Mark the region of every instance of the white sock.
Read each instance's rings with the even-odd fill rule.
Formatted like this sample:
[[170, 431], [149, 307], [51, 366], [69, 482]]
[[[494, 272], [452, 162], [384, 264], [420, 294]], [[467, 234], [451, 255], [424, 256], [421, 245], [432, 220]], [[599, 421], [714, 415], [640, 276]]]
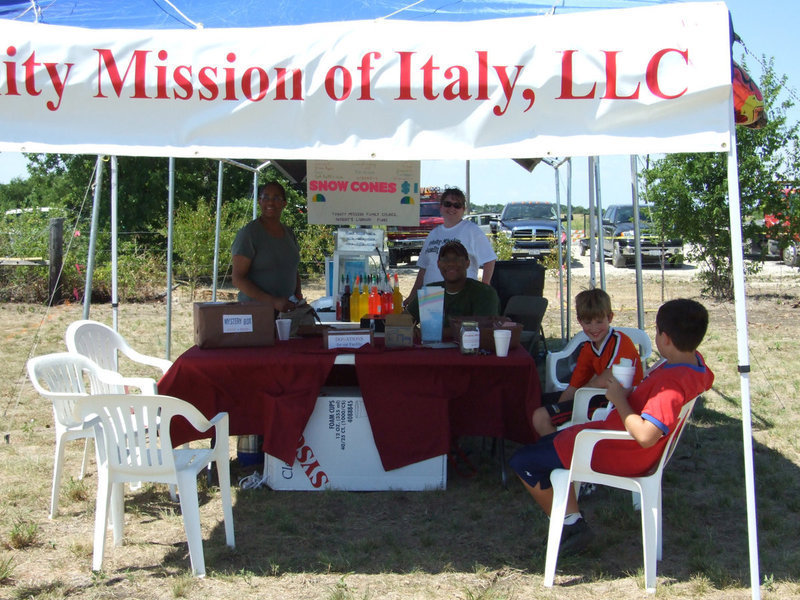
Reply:
[[575, 524], [578, 521], [582, 519], [582, 515], [578, 512], [579, 513], [572, 513], [565, 516], [564, 521], [564, 525], [568, 525], [567, 526]]

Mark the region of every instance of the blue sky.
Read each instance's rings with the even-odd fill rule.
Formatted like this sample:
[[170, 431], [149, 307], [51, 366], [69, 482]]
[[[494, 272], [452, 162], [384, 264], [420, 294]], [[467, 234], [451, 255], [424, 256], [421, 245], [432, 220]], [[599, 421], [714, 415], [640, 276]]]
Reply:
[[[775, 58], [775, 72], [787, 75], [797, 105], [790, 117], [795, 121], [800, 121], [800, 69], [797, 58], [797, 25], [800, 21], [800, 5], [794, 0], [763, 0], [757, 3], [750, 0], [728, 0], [727, 5], [731, 12], [735, 30], [742, 39], [751, 54], [746, 60], [750, 74], [758, 81], [761, 71], [758, 61], [762, 55]], [[554, 201], [555, 197], [555, 172], [550, 166], [540, 165], [531, 174], [508, 159], [487, 161], [471, 161], [470, 166], [470, 196], [473, 204], [503, 203], [514, 200]], [[630, 201], [631, 178], [630, 173], [630, 158], [626, 156], [610, 156], [600, 158], [601, 199], [604, 205]], [[423, 186], [457, 186], [466, 189], [466, 163], [462, 161], [424, 161], [422, 165], [421, 182]], [[587, 158], [575, 158], [573, 162], [573, 204], [583, 206], [588, 205], [587, 178]], [[26, 176], [24, 158], [18, 153], [0, 153], [0, 183], [7, 183], [11, 178]], [[566, 168], [560, 169], [562, 200], [566, 193]], [[740, 43], [734, 46], [735, 58], [739, 60], [744, 51]]]

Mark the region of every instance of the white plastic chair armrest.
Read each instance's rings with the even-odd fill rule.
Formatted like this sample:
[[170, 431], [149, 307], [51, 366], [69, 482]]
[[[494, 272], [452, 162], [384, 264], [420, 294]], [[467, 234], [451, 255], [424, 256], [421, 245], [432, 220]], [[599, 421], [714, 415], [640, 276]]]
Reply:
[[133, 387], [139, 389], [142, 394], [149, 395], [153, 395], [157, 394], [156, 383], [152, 378], [140, 377], [125, 377], [114, 371], [103, 369], [98, 367], [94, 373], [100, 381], [106, 385], [128, 387]]
[[126, 344], [119, 349], [128, 357], [132, 361], [158, 368], [164, 375], [172, 365], [172, 362], [168, 360], [142, 354]]
[[604, 388], [588, 387], [584, 387], [576, 390], [573, 402], [572, 420], [569, 425], [574, 425], [584, 423], [590, 421], [589, 412], [589, 404], [592, 398], [597, 395], [604, 395], [606, 391]]

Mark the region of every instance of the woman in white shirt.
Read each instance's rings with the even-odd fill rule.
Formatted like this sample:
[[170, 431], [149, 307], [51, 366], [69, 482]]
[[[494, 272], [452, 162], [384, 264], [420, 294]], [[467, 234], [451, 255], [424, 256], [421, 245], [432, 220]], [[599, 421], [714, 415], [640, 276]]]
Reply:
[[457, 240], [466, 248], [469, 255], [470, 264], [467, 274], [467, 278], [478, 279], [478, 268], [482, 267], [483, 271], [481, 281], [489, 285], [497, 257], [487, 236], [475, 223], [463, 219], [466, 209], [466, 199], [464, 194], [459, 188], [446, 188], [440, 198], [440, 210], [444, 223], [433, 229], [427, 237], [419, 256], [417, 263], [419, 270], [417, 277], [405, 303], [412, 301], [419, 287], [444, 280], [437, 266], [439, 250], [447, 242]]

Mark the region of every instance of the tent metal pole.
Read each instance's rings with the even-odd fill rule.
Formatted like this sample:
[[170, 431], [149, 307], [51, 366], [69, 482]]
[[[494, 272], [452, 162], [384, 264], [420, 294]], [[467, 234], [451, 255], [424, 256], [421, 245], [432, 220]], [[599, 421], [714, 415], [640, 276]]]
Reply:
[[112, 284], [112, 296], [111, 300], [112, 314], [112, 325], [114, 330], [118, 332], [118, 209], [118, 163], [117, 156], [111, 156], [111, 254], [112, 266], [111, 270]]
[[760, 599], [760, 588], [758, 542], [752, 430], [752, 419], [749, 377], [750, 371], [744, 273], [743, 245], [741, 230], [741, 217], [736, 135], [732, 100], [730, 105], [730, 143], [727, 160], [732, 267], [733, 276], [738, 357], [738, 370], [740, 378], [746, 501], [747, 512], [751, 590], [753, 600]]
[[588, 175], [588, 193], [589, 226], [590, 230], [589, 235], [590, 244], [589, 245], [590, 250], [589, 254], [590, 264], [590, 288], [596, 287], [596, 265], [595, 261], [596, 253], [602, 252], [600, 245], [599, 233], [597, 230], [597, 224], [595, 206], [595, 193], [594, 178], [595, 172], [593, 166], [593, 157], [589, 156], [587, 165]]
[[469, 207], [471, 208], [470, 180], [471, 168], [470, 160], [465, 160], [465, 194], [467, 201]]
[[220, 240], [221, 218], [222, 188], [223, 182], [223, 169], [224, 165], [223, 161], [219, 161], [218, 172], [217, 200], [216, 205], [215, 237], [214, 250], [213, 278], [212, 289], [212, 301], [217, 302], [217, 287], [219, 263], [219, 252]]
[[168, 209], [167, 222], [168, 226], [167, 231], [167, 261], [166, 318], [166, 340], [165, 359], [171, 360], [171, 332], [172, 310], [173, 265], [173, 237], [174, 215], [174, 192], [175, 158], [171, 156], [168, 161]]
[[[566, 342], [570, 338], [571, 320], [569, 317], [569, 313], [572, 296], [571, 287], [572, 278], [571, 277], [571, 244], [568, 250], [567, 269], [566, 297], [563, 300], [564, 310], [566, 313], [566, 320], [564, 317], [564, 312], [562, 312], [562, 342]], [[571, 224], [572, 214], [572, 159], [569, 158], [567, 164], [567, 195], [568, 217]], [[566, 321], [566, 335], [564, 327]]]
[[602, 222], [603, 211], [602, 210], [601, 185], [600, 178], [599, 157], [593, 157], [594, 169], [594, 180], [596, 191], [597, 228], [598, 234], [598, 248], [599, 268], [601, 287], [604, 291], [606, 288], [605, 265], [604, 247], [605, 243]]
[[639, 214], [638, 180], [637, 159], [635, 155], [630, 155], [631, 177], [631, 188], [633, 208], [634, 222], [635, 261], [636, 277], [637, 311], [637, 322], [638, 328], [644, 330], [643, 282], [642, 277], [641, 246], [641, 237]]
[[89, 243], [87, 261], [84, 294], [83, 319], [89, 319], [93, 278], [93, 274], [95, 266], [95, 253], [99, 216], [100, 203], [103, 173], [103, 157], [98, 155], [96, 162], [95, 173], [95, 184], [93, 198], [93, 202]]
[[[557, 240], [556, 244], [557, 250], [559, 282], [558, 296], [559, 300], [561, 324], [561, 335], [563, 340], [564, 313], [563, 302], [564, 287], [563, 252], [559, 237], [557, 232]], [[561, 229], [560, 221], [561, 217], [561, 202], [559, 172], [559, 166], [554, 166], [556, 204], [559, 221], [558, 231]], [[569, 247], [571, 243], [571, 221], [568, 207], [566, 235], [567, 252], [569, 252]]]
[[258, 200], [258, 172], [256, 171], [253, 175], [253, 196], [252, 215], [252, 219], [255, 220], [258, 216], [257, 212]]

